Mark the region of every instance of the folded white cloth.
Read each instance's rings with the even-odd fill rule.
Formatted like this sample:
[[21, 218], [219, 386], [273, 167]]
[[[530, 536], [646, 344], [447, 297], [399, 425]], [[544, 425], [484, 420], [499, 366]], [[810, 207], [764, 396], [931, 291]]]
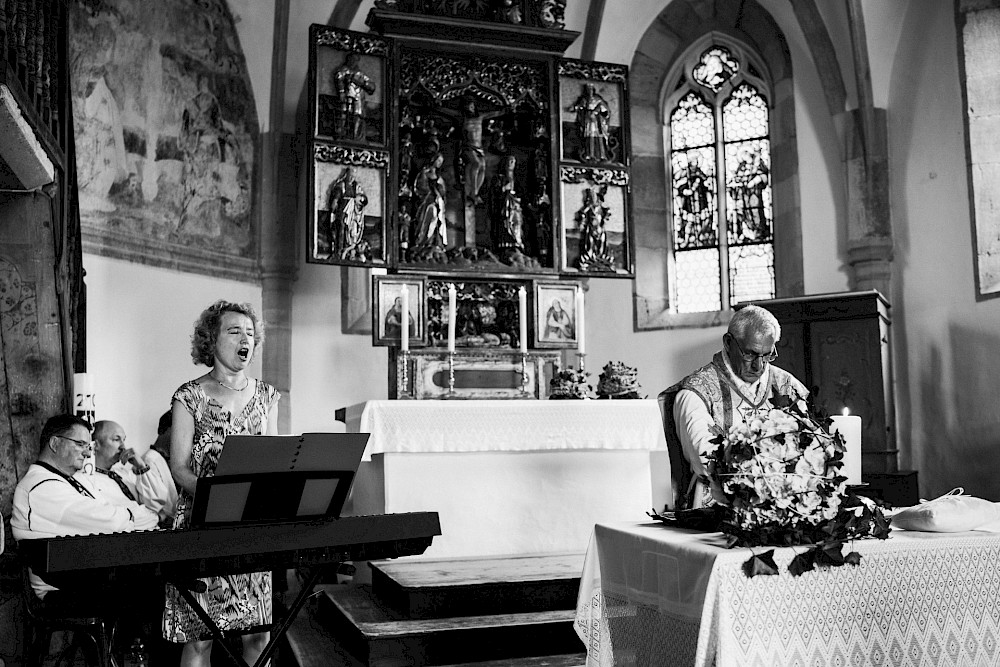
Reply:
[[965, 495], [963, 488], [959, 487], [933, 500], [922, 500], [919, 505], [897, 509], [891, 516], [891, 527], [907, 530], [931, 532], [960, 532], [974, 530], [992, 532], [1000, 532], [1000, 504], [969, 495]]

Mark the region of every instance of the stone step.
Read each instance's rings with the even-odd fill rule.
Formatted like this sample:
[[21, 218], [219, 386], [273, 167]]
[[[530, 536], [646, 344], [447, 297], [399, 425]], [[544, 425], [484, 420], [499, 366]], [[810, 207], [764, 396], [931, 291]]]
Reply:
[[370, 562], [372, 587], [376, 597], [400, 618], [421, 619], [470, 615], [505, 614], [574, 609], [585, 555], [583, 553], [480, 558], [426, 559], [416, 558], [394, 561]]
[[374, 597], [370, 586], [362, 584], [327, 589], [318, 595], [318, 616], [325, 627], [352, 656], [370, 667], [398, 667], [406, 665], [444, 665], [576, 653], [583, 648], [573, 629], [574, 611], [569, 609], [519, 613], [474, 615], [420, 619], [401, 618]]

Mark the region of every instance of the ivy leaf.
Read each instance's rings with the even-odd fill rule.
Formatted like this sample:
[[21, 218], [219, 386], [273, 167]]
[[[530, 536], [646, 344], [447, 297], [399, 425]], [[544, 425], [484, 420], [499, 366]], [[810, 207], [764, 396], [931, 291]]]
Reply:
[[888, 520], [880, 510], [877, 507], [873, 514], [873, 520], [874, 526], [872, 529], [872, 535], [878, 539], [882, 540], [887, 539], [891, 531], [889, 518]]
[[816, 548], [815, 561], [816, 565], [823, 567], [834, 567], [844, 565], [844, 557], [842, 553], [843, 543], [836, 540], [836, 542], [830, 542], [820, 545]]
[[745, 575], [749, 578], [759, 575], [778, 575], [778, 569], [773, 559], [774, 551], [773, 549], [762, 554], [755, 554], [743, 564], [742, 568]]
[[814, 557], [815, 557], [814, 548], [795, 556], [788, 567], [789, 573], [793, 576], [800, 576], [804, 573], [815, 569]]
[[860, 564], [861, 559], [861, 555], [856, 551], [852, 551], [844, 557], [844, 562], [848, 564], [856, 566]]
[[788, 396], [780, 394], [777, 388], [773, 388], [771, 404], [776, 408], [781, 409], [792, 407], [794, 404], [793, 400]]

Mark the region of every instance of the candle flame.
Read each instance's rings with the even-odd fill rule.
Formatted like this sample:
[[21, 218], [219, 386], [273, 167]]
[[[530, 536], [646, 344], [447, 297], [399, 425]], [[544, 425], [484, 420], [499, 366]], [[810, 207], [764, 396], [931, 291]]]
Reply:
[[843, 416], [848, 416], [850, 412], [849, 409], [850, 408], [844, 407], [843, 411], [842, 412]]

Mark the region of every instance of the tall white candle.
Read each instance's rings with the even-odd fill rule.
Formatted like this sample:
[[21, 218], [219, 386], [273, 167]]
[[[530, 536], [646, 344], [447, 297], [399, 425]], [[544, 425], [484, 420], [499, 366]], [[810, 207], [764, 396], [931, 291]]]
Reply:
[[518, 291], [519, 313], [519, 337], [520, 351], [523, 355], [527, 353], [527, 318], [526, 295], [525, 287], [521, 286]]
[[846, 415], [832, 416], [832, 430], [839, 431], [844, 438], [846, 450], [844, 458], [844, 465], [840, 472], [848, 478], [848, 484], [860, 484], [862, 471], [861, 456], [861, 440], [862, 426], [860, 416]]
[[401, 351], [409, 351], [409, 287], [404, 283], [401, 288]]
[[448, 290], [448, 352], [452, 354], [455, 350], [456, 318], [456, 299], [457, 297], [455, 285], [450, 282]]
[[576, 292], [576, 326], [578, 346], [578, 353], [582, 355], [585, 354], [585, 325], [584, 302], [584, 292], [581, 286]]

